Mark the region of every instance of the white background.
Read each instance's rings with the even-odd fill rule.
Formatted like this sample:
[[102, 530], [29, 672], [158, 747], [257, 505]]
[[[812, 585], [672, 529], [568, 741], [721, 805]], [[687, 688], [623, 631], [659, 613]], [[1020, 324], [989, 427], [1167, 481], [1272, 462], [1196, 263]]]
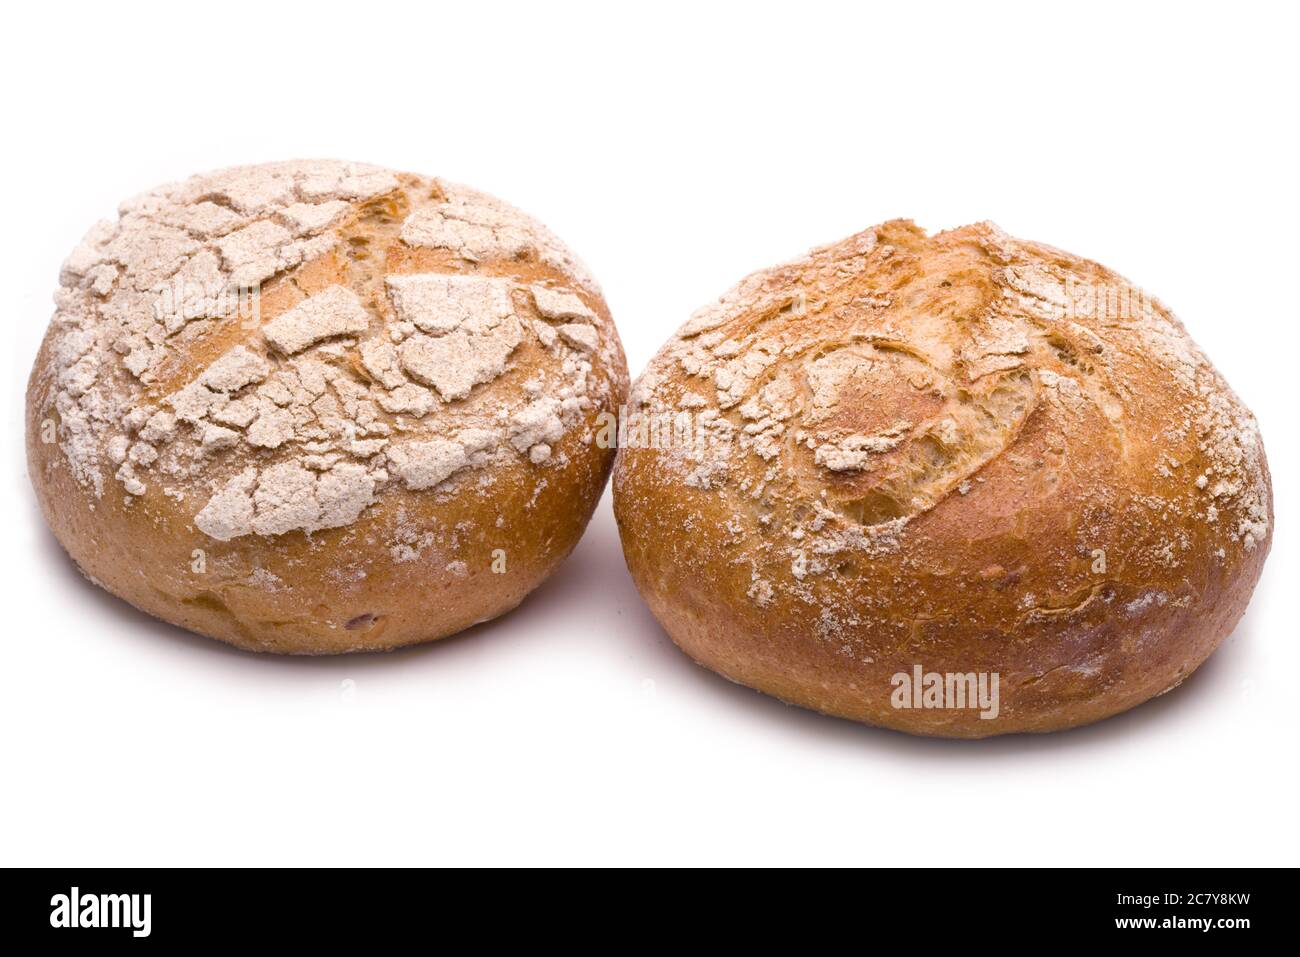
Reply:
[[[399, 4], [162, 3], [146, 14], [117, 5], [17, 4], [5, 13], [2, 255], [11, 344], [4, 400], [4, 598], [0, 674], [0, 863], [41, 865], [442, 863], [1276, 864], [1300, 864], [1295, 807], [1300, 644], [1293, 611], [1297, 280], [1296, 13], [1283, 5], [815, 4]], [[982, 219], [1108, 264], [1170, 303], [1260, 420], [1270, 457], [1280, 535], [1246, 618], [1209, 663], [1178, 691], [1116, 719], [1065, 734], [969, 743], [916, 739], [805, 713], [719, 679], [679, 654], [646, 611], [625, 571], [607, 496], [575, 555], [514, 614], [437, 644], [391, 654], [302, 661], [252, 656], [155, 622], [82, 581], [43, 525], [27, 482], [20, 437], [24, 382], [48, 317], [59, 264], [90, 224], [142, 189], [222, 165], [315, 156], [349, 158], [444, 176], [494, 193], [545, 221], [584, 258], [604, 287], [635, 375], [686, 315], [747, 273], [896, 215], [936, 230]]]

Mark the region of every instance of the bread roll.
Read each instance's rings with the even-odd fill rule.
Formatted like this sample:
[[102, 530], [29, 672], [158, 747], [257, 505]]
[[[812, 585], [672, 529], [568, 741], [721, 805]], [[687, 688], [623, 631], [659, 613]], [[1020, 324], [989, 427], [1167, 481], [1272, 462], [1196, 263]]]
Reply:
[[325, 653], [386, 649], [448, 635], [514, 608], [576, 544], [601, 493], [614, 453], [592, 441], [597, 419], [626, 398], [627, 374], [622, 348], [598, 286], [580, 262], [543, 226], [493, 197], [440, 180], [353, 163], [309, 161], [236, 168], [164, 186], [122, 204], [118, 220], [96, 225], [63, 265], [55, 313], [29, 381], [27, 414], [28, 468], [43, 511], [57, 538], [92, 581], [164, 621], [255, 651]]
[[648, 604], [673, 640], [698, 662], [741, 684], [824, 713], [920, 734], [960, 737], [1062, 729], [1111, 716], [1175, 687], [1205, 660], [1243, 614], [1271, 544], [1271, 484], [1256, 422], [1168, 309], [1102, 266], [981, 224], [929, 236], [908, 221], [893, 221], [749, 277], [682, 327], [635, 384], [614, 480], [615, 507], [628, 566]]

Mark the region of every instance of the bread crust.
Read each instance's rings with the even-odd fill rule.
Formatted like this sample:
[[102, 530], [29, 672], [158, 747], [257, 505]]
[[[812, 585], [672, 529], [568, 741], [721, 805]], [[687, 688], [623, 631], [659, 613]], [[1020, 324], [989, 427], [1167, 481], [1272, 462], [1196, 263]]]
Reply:
[[[335, 161], [303, 161], [222, 171], [161, 188], [125, 204], [119, 221], [98, 225], [64, 266], [56, 314], [32, 369], [27, 402], [28, 469], [44, 516], [60, 542], [89, 579], [157, 618], [250, 650], [302, 654], [381, 650], [439, 638], [509, 611], [548, 576], [577, 543], [601, 493], [615, 453], [592, 442], [599, 419], [625, 400], [629, 375], [609, 310], [585, 267], [541, 225], [487, 195], [432, 178]], [[257, 315], [217, 315], [207, 302], [180, 318], [158, 309], [159, 295], [205, 264], [219, 284], [257, 283]]]
[[[1206, 659], [1242, 616], [1271, 545], [1272, 492], [1256, 422], [1165, 306], [1100, 265], [1040, 244], [1015, 240], [987, 222], [929, 236], [908, 221], [892, 221], [748, 278], [685, 325], [633, 385], [626, 444], [615, 465], [614, 504], [628, 567], [651, 609], [674, 641], [696, 661], [737, 682], [821, 712], [918, 734], [963, 737], [1069, 728], [1113, 715], [1177, 686]], [[997, 674], [1000, 703], [994, 718], [973, 707], [897, 707], [898, 676], [918, 669], [940, 675]], [[687, 414], [690, 442], [646, 443], [646, 422]]]

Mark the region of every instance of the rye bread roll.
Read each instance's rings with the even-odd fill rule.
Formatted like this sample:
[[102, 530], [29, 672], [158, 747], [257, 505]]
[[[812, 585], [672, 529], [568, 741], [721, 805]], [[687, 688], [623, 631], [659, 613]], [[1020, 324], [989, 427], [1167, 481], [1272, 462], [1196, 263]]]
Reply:
[[604, 486], [614, 452], [591, 441], [598, 419], [625, 400], [628, 376], [621, 346], [600, 290], [583, 265], [543, 226], [493, 197], [443, 181], [354, 163], [310, 160], [231, 169], [164, 186], [122, 204], [118, 220], [97, 224], [64, 264], [52, 322], [31, 374], [27, 410], [28, 467], [42, 510], [59, 541], [92, 581], [165, 621], [259, 652], [324, 653], [386, 649], [448, 635], [513, 608], [555, 568], [580, 537]]
[[1256, 421], [1166, 307], [1099, 264], [979, 224], [929, 236], [910, 222], [894, 220], [750, 277], [696, 315], [666, 344], [634, 386], [614, 480], [615, 508], [628, 567], [647, 602], [672, 639], [696, 661], [744, 685], [823, 713], [920, 734], [961, 737], [1068, 728], [1113, 715], [1175, 687], [1202, 663], [1241, 618], [1272, 540], [1271, 485]]

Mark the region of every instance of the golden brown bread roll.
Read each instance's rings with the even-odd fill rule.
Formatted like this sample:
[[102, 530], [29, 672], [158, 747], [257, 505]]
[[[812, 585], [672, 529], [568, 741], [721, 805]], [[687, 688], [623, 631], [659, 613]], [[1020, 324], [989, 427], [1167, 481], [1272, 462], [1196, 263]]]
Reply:
[[599, 289], [580, 262], [543, 226], [494, 198], [444, 181], [352, 163], [309, 161], [236, 168], [165, 186], [123, 204], [118, 220], [97, 225], [63, 265], [56, 312], [30, 378], [27, 413], [29, 469], [46, 521], [79, 566], [98, 584], [165, 621], [254, 650], [315, 653], [384, 649], [445, 636], [516, 606], [575, 545], [600, 495], [614, 454], [591, 441], [597, 417], [624, 401], [628, 376], [620, 343]]
[[634, 385], [614, 482], [615, 508], [628, 565], [649, 606], [675, 642], [697, 661], [735, 681], [824, 713], [921, 734], [966, 737], [1068, 728], [1112, 715], [1177, 686], [1229, 635], [1247, 605], [1271, 543], [1271, 488], [1262, 442], [1252, 417], [1169, 311], [1115, 274], [1094, 263], [980, 224], [929, 236], [909, 222], [895, 220], [749, 277], [682, 327]]

